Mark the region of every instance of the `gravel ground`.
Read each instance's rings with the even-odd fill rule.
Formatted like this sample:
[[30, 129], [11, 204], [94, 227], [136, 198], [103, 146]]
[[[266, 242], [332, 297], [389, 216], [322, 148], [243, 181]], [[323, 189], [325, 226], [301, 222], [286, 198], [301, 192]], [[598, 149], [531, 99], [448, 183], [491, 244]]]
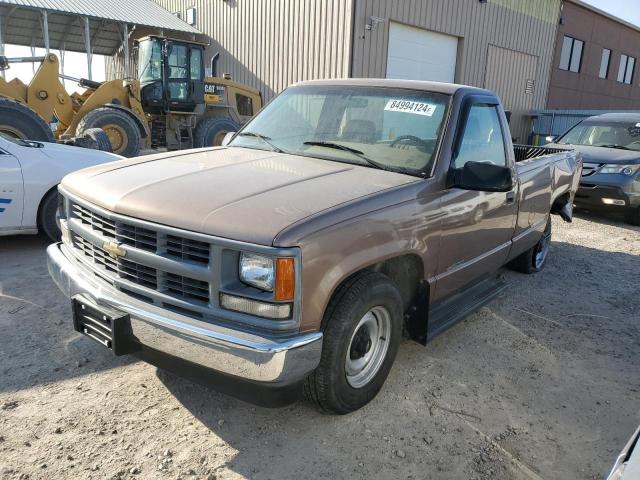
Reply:
[[8, 479], [123, 478], [251, 478], [564, 479], [601, 479], [640, 420], [639, 304], [640, 229], [583, 213], [569, 226], [554, 218], [554, 239], [549, 263], [541, 274], [527, 276], [507, 271], [502, 273], [509, 286], [503, 295], [424, 347], [405, 340], [383, 392], [367, 407], [346, 417], [322, 416], [307, 402], [276, 410], [258, 408], [181, 379], [132, 358], [114, 358], [100, 346], [72, 331], [69, 306], [47, 275], [43, 239], [35, 237], [0, 238], [0, 477]]

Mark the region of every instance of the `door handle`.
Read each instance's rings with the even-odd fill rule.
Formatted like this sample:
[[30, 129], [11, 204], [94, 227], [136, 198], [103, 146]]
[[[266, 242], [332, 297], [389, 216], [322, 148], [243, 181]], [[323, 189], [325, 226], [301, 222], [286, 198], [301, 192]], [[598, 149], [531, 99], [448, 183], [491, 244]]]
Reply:
[[513, 191], [511, 191], [506, 193], [506, 203], [507, 205], [514, 204], [515, 202], [515, 192]]

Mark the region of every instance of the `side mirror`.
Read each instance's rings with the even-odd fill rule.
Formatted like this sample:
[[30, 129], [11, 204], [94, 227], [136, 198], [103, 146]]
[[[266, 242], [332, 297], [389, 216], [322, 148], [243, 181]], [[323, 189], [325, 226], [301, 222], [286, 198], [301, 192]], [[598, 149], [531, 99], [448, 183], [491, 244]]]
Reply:
[[221, 141], [221, 146], [227, 146], [236, 133], [237, 132], [227, 132], [223, 138], [222, 143]]
[[545, 142], [547, 143], [551, 143], [555, 142], [556, 138], [555, 136], [549, 136], [545, 137]]
[[513, 187], [513, 180], [511, 168], [504, 166], [500, 166], [489, 163], [468, 161], [462, 168], [450, 170], [448, 186], [467, 190], [497, 192], [505, 192], [510, 191]]

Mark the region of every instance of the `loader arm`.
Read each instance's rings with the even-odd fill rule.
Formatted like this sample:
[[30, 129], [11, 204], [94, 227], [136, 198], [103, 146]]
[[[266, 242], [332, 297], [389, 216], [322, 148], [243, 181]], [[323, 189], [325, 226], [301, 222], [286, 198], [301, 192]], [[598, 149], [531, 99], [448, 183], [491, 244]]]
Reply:
[[25, 85], [18, 78], [8, 82], [0, 78], [0, 95], [24, 103], [37, 113], [45, 122], [49, 123], [55, 115], [60, 123], [69, 124], [73, 118], [74, 114], [72, 101], [59, 79], [59, 62], [57, 56], [53, 54], [48, 54], [42, 57], [20, 59], [24, 61], [41, 61], [40, 65], [29, 85]]
[[81, 106], [76, 112], [72, 120], [68, 124], [59, 126], [58, 134], [74, 136], [79, 123], [86, 114], [94, 109], [113, 104], [118, 105], [125, 108], [139, 120], [138, 124], [142, 124], [145, 130], [143, 137], [147, 137], [149, 134], [146, 116], [140, 101], [140, 85], [138, 80], [128, 80], [119, 79], [104, 82], [95, 90], [90, 89], [82, 95], [75, 96], [76, 101], [81, 102]]

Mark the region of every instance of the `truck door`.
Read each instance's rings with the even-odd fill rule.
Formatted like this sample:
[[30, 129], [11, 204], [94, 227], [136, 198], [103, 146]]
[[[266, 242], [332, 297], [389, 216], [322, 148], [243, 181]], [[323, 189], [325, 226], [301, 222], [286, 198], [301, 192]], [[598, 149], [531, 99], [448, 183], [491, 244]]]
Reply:
[[0, 230], [11, 230], [18, 229], [22, 226], [23, 204], [23, 178], [20, 164], [17, 159], [6, 150], [2, 148], [2, 144], [0, 142]]
[[[481, 278], [484, 274], [496, 270], [505, 262], [511, 243], [517, 210], [515, 191], [506, 192], [477, 191], [450, 187], [443, 195], [442, 202], [444, 216], [434, 299], [441, 299]], [[463, 104], [450, 169], [461, 169], [467, 161], [482, 162], [511, 167], [515, 178], [514, 162], [508, 127], [500, 105], [491, 97], [480, 96], [471, 98]], [[514, 190], [517, 184], [514, 180]]]

